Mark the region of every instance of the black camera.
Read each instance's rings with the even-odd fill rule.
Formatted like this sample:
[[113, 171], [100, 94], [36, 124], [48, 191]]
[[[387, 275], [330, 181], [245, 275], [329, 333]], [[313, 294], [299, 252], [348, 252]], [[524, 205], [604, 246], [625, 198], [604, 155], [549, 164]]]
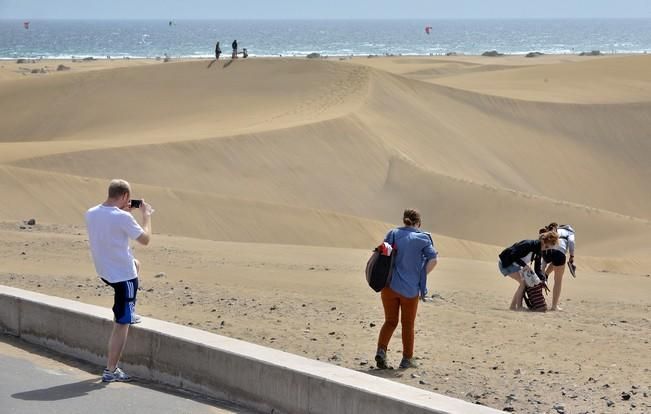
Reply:
[[138, 199], [131, 199], [130, 202], [129, 207], [132, 208], [140, 208], [142, 204], [142, 200]]

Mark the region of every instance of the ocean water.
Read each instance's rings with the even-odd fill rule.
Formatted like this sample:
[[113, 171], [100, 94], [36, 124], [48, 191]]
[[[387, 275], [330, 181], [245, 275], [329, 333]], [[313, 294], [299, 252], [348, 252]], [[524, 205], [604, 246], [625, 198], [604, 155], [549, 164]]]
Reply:
[[[578, 53], [584, 51], [599, 50], [605, 53], [645, 53], [651, 50], [651, 19], [513, 19], [509, 20], [211, 20], [181, 20], [172, 22], [157, 20], [98, 20], [94, 21], [42, 20], [30, 21], [29, 29], [24, 28], [22, 20], [0, 20], [0, 59], [28, 58], [113, 57], [154, 57], [166, 54], [175, 57], [212, 57], [215, 43], [219, 39], [224, 56], [230, 55], [232, 40], [237, 38], [240, 48], [247, 48], [251, 56], [303, 56], [313, 52], [331, 56], [364, 55], [436, 55], [454, 52], [461, 54], [480, 54], [490, 49], [509, 54], [523, 54], [533, 51], [560, 54]], [[425, 30], [429, 25], [432, 29], [429, 36]]]

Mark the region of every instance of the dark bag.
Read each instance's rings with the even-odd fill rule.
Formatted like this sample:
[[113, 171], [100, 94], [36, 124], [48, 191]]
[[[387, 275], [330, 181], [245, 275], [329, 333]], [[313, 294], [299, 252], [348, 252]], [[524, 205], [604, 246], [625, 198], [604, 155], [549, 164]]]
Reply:
[[534, 286], [525, 288], [524, 299], [526, 305], [530, 310], [538, 312], [547, 312], [547, 306], [543, 291], [546, 287], [545, 283], [540, 283]]
[[375, 292], [379, 292], [390, 283], [393, 270], [394, 259], [397, 252], [395, 245], [395, 229], [392, 233], [392, 246], [393, 248], [390, 256], [382, 255], [380, 251], [380, 247], [376, 247], [368, 261], [366, 267], [366, 279], [368, 284]]

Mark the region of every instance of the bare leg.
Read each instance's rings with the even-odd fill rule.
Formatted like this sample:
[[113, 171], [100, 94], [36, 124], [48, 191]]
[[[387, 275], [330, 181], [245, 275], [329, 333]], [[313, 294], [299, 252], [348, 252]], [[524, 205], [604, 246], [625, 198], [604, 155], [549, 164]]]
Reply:
[[565, 266], [554, 266], [554, 282], [553, 291], [552, 306], [550, 310], [553, 311], [562, 310], [558, 305], [559, 300], [562, 287], [562, 281], [565, 269]]
[[554, 268], [554, 266], [550, 263], [548, 264], [545, 265], [547, 266], [542, 266], [545, 268], [545, 272], [546, 276], [549, 276]]
[[512, 278], [519, 283], [518, 289], [516, 291], [514, 295], [509, 309], [517, 311], [522, 309], [522, 302], [524, 294], [525, 286], [524, 280], [518, 271], [508, 275], [508, 276]]
[[117, 366], [118, 363], [126, 344], [129, 325], [127, 324], [120, 324], [114, 323], [113, 329], [108, 344], [108, 354], [107, 369], [113, 372]]

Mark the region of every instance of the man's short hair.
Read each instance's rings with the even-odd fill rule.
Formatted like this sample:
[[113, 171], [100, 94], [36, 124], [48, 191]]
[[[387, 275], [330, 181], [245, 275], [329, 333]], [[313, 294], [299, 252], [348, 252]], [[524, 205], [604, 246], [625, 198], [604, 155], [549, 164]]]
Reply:
[[113, 179], [110, 183], [108, 190], [108, 197], [112, 199], [116, 199], [121, 197], [125, 194], [130, 194], [130, 186], [128, 182], [122, 179]]

